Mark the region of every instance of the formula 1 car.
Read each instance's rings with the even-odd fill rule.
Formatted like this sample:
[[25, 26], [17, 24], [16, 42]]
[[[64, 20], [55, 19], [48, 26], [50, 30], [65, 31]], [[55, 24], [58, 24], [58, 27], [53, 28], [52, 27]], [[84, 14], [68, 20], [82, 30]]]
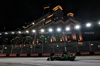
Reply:
[[76, 57], [75, 54], [70, 55], [64, 54], [57, 56], [52, 56], [48, 58], [47, 57], [47, 61], [51, 61], [58, 60], [69, 60], [74, 61]]

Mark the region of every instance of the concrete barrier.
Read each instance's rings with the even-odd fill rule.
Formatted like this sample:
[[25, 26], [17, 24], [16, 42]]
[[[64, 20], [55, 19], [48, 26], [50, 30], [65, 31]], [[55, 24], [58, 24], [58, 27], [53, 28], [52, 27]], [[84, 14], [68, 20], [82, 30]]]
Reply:
[[11, 53], [13, 54], [9, 54], [9, 57], [16, 57], [18, 55], [15, 53]]
[[39, 53], [31, 53], [30, 56], [33, 57], [38, 57], [39, 55]]
[[52, 55], [49, 53], [42, 53], [42, 56], [46, 57], [44, 56], [48, 57]]
[[6, 57], [8, 55], [6, 54], [0, 54], [0, 57]]
[[100, 51], [94, 51], [94, 54], [100, 54]]
[[54, 53], [54, 55], [62, 55], [64, 53]]
[[90, 52], [80, 52], [81, 55], [90, 55]]
[[25, 53], [20, 53], [19, 57], [20, 56], [21, 57], [25, 57], [29, 54]]
[[70, 55], [75, 54], [76, 56], [76, 52], [69, 52], [66, 54]]

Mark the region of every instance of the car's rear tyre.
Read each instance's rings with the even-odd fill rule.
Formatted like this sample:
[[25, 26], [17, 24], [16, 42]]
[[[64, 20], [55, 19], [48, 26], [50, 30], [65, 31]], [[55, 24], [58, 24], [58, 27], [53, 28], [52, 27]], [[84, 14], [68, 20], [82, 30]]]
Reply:
[[76, 59], [74, 58], [70, 58], [71, 61], [74, 61]]

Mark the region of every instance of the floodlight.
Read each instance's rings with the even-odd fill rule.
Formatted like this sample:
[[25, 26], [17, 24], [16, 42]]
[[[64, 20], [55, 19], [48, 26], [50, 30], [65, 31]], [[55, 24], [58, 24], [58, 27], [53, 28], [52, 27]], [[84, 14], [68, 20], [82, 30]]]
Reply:
[[60, 32], [61, 30], [61, 28], [57, 28], [57, 31]]
[[91, 23], [87, 23], [86, 26], [87, 27], [91, 27]]
[[0, 35], [2, 35], [1, 32]]
[[49, 28], [49, 32], [52, 32], [54, 30], [51, 28]]
[[19, 34], [21, 34], [21, 31], [18, 31]]
[[13, 35], [15, 32], [12, 32]]
[[75, 28], [76, 29], [80, 29], [80, 25], [76, 25]]
[[41, 32], [44, 32], [46, 30], [42, 29], [41, 28]]
[[70, 31], [70, 27], [66, 27], [66, 31]]
[[26, 32], [27, 33], [29, 33], [28, 29]]
[[100, 22], [97, 23], [100, 25]]
[[35, 31], [37, 30], [32, 30], [33, 33], [37, 32]]
[[6, 35], [9, 33], [5, 32]]
[[32, 24], [34, 25], [34, 21]]

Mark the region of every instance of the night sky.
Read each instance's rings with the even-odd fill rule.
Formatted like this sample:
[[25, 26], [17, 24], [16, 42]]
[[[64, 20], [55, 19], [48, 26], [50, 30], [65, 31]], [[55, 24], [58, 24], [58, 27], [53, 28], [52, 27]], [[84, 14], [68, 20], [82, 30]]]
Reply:
[[[10, 31], [14, 31], [18, 29], [18, 28], [22, 28], [22, 26], [23, 26], [30, 23], [35, 20], [36, 20], [41, 17], [45, 14], [47, 13], [43, 10], [43, 6], [45, 6], [49, 4], [50, 4], [51, 9], [52, 8], [56, 6], [57, 5], [61, 5], [63, 9], [64, 15], [65, 15], [70, 12], [73, 12], [75, 15], [76, 20], [77, 20], [82, 23], [91, 22], [95, 23], [99, 21], [100, 19], [100, 2], [99, 0], [95, 1], [97, 0], [0, 0], [0, 32]], [[49, 13], [49, 10], [48, 11]]]

